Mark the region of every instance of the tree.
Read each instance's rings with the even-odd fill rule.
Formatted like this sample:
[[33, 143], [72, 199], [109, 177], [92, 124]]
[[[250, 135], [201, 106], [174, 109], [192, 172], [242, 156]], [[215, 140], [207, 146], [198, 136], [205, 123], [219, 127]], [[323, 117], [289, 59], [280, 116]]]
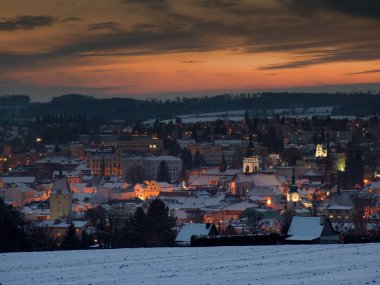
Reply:
[[200, 153], [199, 150], [197, 150], [194, 155], [193, 160], [193, 166], [194, 168], [198, 168], [200, 167], [202, 162], [202, 158]]
[[95, 234], [99, 244], [101, 248], [102, 247], [108, 247], [109, 241], [109, 230], [106, 211], [103, 207], [99, 206], [86, 210], [86, 217], [95, 228], [96, 230]]
[[146, 215], [148, 238], [146, 242], [148, 246], [173, 246], [175, 242], [175, 234], [172, 229], [175, 224], [175, 220], [169, 216], [169, 210], [163, 201], [159, 199], [154, 199], [150, 205]]
[[242, 213], [241, 218], [246, 218], [247, 220], [247, 229], [249, 234], [256, 234], [260, 229], [261, 220], [263, 219], [263, 214], [262, 214], [258, 212], [254, 209], [247, 209]]
[[78, 249], [80, 246], [80, 241], [76, 233], [76, 230], [73, 223], [71, 223], [65, 235], [62, 240], [61, 247], [64, 249], [70, 249], [70, 250], [74, 249]]
[[351, 149], [348, 153], [347, 159], [346, 160], [346, 164], [345, 177], [344, 186], [347, 188], [360, 188], [362, 185], [365, 171], [361, 153], [359, 150], [353, 150]]
[[129, 246], [134, 247], [144, 247], [147, 245], [146, 242], [147, 237], [148, 239], [147, 232], [147, 219], [146, 215], [144, 211], [141, 207], [138, 207], [134, 214], [131, 218], [131, 222], [130, 241]]
[[129, 183], [134, 184], [138, 183], [142, 183], [146, 178], [145, 172], [143, 167], [138, 165], [137, 166], [133, 166], [129, 168], [126, 174], [126, 179]]
[[190, 150], [185, 147], [184, 147], [181, 152], [180, 158], [182, 159], [183, 164], [183, 168], [186, 170], [188, 170], [192, 168], [192, 155]]
[[169, 170], [165, 161], [161, 161], [158, 169], [157, 176], [157, 181], [160, 182], [170, 182], [170, 177]]
[[22, 243], [23, 233], [23, 224], [24, 226], [23, 218], [20, 212], [13, 207], [5, 204], [3, 199], [0, 196], [0, 252], [17, 251], [21, 250], [23, 245]]
[[227, 161], [226, 163], [224, 152], [222, 155], [221, 165], [220, 163], [219, 170], [221, 172], [225, 172], [227, 169]]

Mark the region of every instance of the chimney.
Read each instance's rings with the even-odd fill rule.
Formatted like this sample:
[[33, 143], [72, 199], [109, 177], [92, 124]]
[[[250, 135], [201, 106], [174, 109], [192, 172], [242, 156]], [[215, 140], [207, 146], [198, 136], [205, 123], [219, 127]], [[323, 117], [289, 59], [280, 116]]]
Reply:
[[324, 225], [326, 218], [325, 216], [320, 216], [320, 225]]

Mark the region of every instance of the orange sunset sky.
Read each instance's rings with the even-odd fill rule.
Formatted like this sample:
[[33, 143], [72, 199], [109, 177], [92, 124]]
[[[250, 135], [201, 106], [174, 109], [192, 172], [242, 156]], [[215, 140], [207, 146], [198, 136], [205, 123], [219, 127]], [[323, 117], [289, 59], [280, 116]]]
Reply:
[[291, 90], [296, 88], [311, 87], [306, 90], [345, 90], [357, 85], [364, 90], [372, 89], [380, 90], [380, 12], [379, 1], [333, 0], [102, 0], [0, 0], [0, 94], [28, 94], [35, 100], [47, 101], [54, 96], [70, 93], [79, 93], [102, 97], [121, 96], [139, 98], [163, 97], [171, 95], [192, 95], [261, 90]]

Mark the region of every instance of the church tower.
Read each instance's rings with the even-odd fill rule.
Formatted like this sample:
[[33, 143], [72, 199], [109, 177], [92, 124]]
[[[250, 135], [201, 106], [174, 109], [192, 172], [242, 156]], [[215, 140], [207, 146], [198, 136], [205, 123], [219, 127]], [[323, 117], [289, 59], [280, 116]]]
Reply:
[[62, 175], [62, 171], [60, 170], [58, 175], [55, 176], [50, 196], [50, 219], [53, 220], [58, 219], [63, 217], [67, 217], [71, 214], [72, 208], [72, 195], [67, 178], [66, 176]]
[[256, 149], [253, 143], [253, 137], [251, 134], [249, 138], [249, 143], [247, 152], [244, 158], [243, 159], [243, 173], [247, 174], [251, 174], [256, 173], [260, 171], [261, 163], [260, 158], [257, 153]]
[[287, 209], [291, 211], [292, 213], [295, 210], [298, 204], [300, 199], [299, 195], [297, 191], [298, 187], [296, 184], [295, 179], [295, 170], [293, 166], [292, 181], [292, 183], [289, 187], [287, 195]]

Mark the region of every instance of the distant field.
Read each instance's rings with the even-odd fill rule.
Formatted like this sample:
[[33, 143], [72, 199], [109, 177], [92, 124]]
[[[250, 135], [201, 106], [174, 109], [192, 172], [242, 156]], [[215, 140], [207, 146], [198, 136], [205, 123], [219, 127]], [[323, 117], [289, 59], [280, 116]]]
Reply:
[[295, 246], [283, 245], [279, 246], [243, 247], [185, 248], [124, 249], [52, 252], [17, 253], [0, 254], [0, 283], [4, 285], [9, 284], [168, 284], [300, 284], [351, 284], [355, 285], [364, 284], [380, 284], [380, 244], [359, 244], [357, 245], [327, 245]]

